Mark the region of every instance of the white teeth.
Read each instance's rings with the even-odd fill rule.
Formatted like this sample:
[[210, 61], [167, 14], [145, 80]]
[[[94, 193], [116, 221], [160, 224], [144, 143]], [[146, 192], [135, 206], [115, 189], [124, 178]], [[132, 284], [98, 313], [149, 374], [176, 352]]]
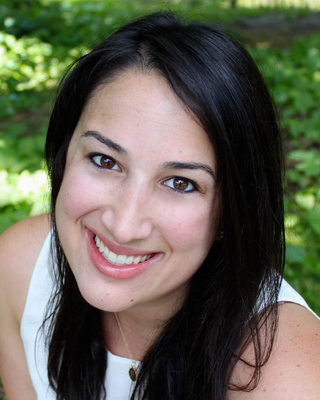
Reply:
[[151, 258], [152, 254], [147, 255], [143, 256], [134, 256], [118, 255], [113, 252], [107, 248], [104, 244], [99, 238], [98, 236], [95, 236], [94, 240], [98, 249], [107, 260], [114, 264], [123, 265], [128, 265], [137, 264], [141, 262], [143, 262]]
[[99, 247], [101, 242], [99, 238], [100, 237], [95, 236], [95, 240], [97, 247]]
[[117, 259], [118, 256], [114, 253], [111, 251], [109, 251], [108, 256], [109, 257], [107, 257], [110, 262], [115, 263]]
[[105, 249], [105, 247], [102, 241], [96, 236], [95, 237], [95, 242], [97, 246], [97, 247], [101, 253], [103, 253]]
[[134, 264], [138, 264], [141, 260], [142, 257], [140, 256], [138, 256], [134, 258], [133, 262]]
[[124, 255], [118, 255], [117, 258], [116, 262], [118, 263], [116, 264], [126, 264], [126, 259], [128, 258]]
[[126, 263], [127, 265], [132, 264], [134, 259], [134, 256], [129, 256], [128, 258], [127, 256]]

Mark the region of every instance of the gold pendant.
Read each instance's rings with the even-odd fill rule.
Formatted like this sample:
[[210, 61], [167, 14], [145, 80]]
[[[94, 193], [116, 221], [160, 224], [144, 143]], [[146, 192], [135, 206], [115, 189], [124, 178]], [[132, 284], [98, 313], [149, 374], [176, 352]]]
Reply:
[[134, 366], [132, 366], [129, 370], [129, 375], [132, 381], [136, 381], [137, 379], [137, 372]]

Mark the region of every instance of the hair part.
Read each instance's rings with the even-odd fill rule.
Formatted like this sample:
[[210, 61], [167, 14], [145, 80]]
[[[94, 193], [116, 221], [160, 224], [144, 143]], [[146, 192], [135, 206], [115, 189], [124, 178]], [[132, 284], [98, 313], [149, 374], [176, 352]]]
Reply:
[[[185, 24], [173, 13], [155, 13], [122, 27], [76, 63], [62, 83], [51, 117], [46, 140], [46, 159], [52, 187], [52, 210], [58, 286], [51, 305], [55, 312], [51, 322], [48, 371], [50, 382], [57, 392], [57, 399], [98, 398], [103, 394], [103, 379], [107, 365], [98, 311], [83, 300], [62, 249], [55, 225], [55, 205], [63, 178], [68, 147], [81, 114], [98, 88], [128, 70], [154, 71], [166, 79], [173, 91], [206, 131], [214, 147], [217, 158], [219, 187], [222, 207], [221, 224], [224, 234], [224, 239], [215, 242], [206, 260], [193, 277], [188, 298], [181, 310], [169, 321], [161, 334], [144, 358], [134, 394], [138, 391], [140, 400], [212, 398], [219, 400], [225, 399], [234, 365], [239, 361], [249, 343], [254, 343], [255, 356], [252, 377], [244, 386], [233, 385], [232, 389], [250, 390], [257, 385], [261, 368], [269, 358], [277, 324], [277, 298], [282, 274], [284, 255], [283, 199], [282, 178], [282, 143], [273, 103], [260, 72], [249, 54], [234, 40], [213, 26], [198, 22]], [[70, 364], [78, 366], [71, 372]]]

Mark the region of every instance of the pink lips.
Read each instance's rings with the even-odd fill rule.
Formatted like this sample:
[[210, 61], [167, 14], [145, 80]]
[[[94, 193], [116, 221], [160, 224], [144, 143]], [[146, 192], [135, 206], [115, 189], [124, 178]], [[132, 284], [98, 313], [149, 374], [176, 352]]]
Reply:
[[[148, 260], [145, 261], [138, 264], [127, 265], [123, 266], [115, 265], [106, 260], [98, 250], [95, 243], [94, 238], [95, 234], [88, 230], [86, 230], [90, 257], [93, 264], [99, 272], [108, 277], [118, 280], [124, 280], [133, 278], [143, 272], [150, 267], [153, 263], [159, 259], [162, 255], [161, 253], [157, 253], [152, 257]], [[132, 251], [129, 253], [132, 254]]]

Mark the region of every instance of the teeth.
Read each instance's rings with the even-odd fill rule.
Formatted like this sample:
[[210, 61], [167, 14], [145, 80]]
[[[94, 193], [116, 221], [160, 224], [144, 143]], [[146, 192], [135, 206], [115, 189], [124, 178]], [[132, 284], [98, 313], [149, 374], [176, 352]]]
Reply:
[[128, 258], [124, 255], [118, 255], [117, 258], [116, 262], [119, 264], [126, 264], [126, 259]]
[[140, 256], [138, 256], [134, 258], [133, 262], [134, 264], [138, 264], [141, 260], [142, 257]]
[[109, 251], [107, 258], [110, 262], [115, 263], [117, 259], [117, 255], [111, 251]]
[[128, 258], [127, 256], [126, 263], [127, 265], [132, 264], [134, 259], [134, 256], [129, 256]]
[[102, 241], [96, 236], [95, 237], [95, 242], [97, 246], [97, 247], [101, 253], [103, 253], [105, 249], [105, 247]]
[[145, 261], [150, 259], [153, 255], [154, 254], [151, 254], [143, 256], [134, 256], [118, 255], [108, 249], [104, 244], [99, 238], [98, 236], [95, 236], [94, 240], [98, 249], [107, 260], [114, 264], [123, 265], [128, 265], [137, 264]]

